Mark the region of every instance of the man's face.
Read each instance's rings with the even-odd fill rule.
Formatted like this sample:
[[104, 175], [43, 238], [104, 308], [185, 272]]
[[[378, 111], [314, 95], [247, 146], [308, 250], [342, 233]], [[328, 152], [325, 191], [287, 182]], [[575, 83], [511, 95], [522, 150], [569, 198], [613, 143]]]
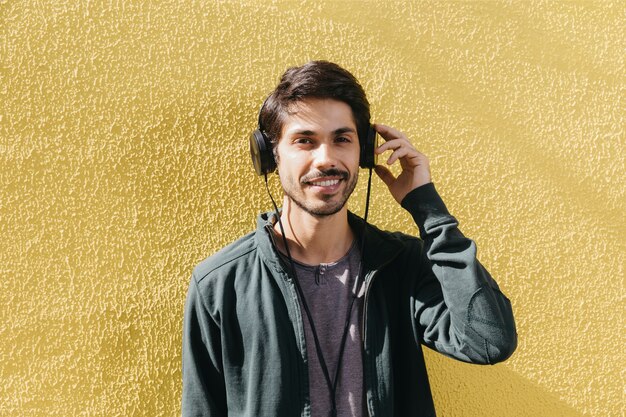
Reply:
[[285, 118], [280, 138], [277, 145], [277, 162], [278, 170], [285, 195], [301, 209], [314, 216], [319, 217], [331, 215], [340, 211], [355, 188], [358, 178], [359, 156], [359, 144], [356, 126], [351, 109], [346, 103], [331, 99], [316, 99], [310, 98], [298, 102]]

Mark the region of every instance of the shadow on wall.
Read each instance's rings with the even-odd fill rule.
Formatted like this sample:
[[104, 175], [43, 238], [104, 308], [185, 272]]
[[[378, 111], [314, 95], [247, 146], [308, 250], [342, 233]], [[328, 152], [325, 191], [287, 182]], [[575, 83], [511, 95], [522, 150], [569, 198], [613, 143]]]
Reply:
[[[583, 413], [577, 411], [550, 393], [502, 365], [490, 366], [477, 366], [454, 361], [444, 358], [436, 358], [437, 354], [428, 354], [429, 370], [429, 376], [439, 417], [477, 417], [492, 416], [515, 417], [585, 417]], [[444, 411], [441, 404], [447, 404]]]

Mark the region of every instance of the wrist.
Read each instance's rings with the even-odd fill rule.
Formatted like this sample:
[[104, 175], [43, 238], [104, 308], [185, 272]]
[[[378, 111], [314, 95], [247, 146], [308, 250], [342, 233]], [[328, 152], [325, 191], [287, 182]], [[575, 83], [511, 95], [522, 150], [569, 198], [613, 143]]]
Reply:
[[424, 224], [430, 219], [438, 218], [444, 216], [450, 216], [448, 210], [436, 189], [434, 183], [430, 182], [413, 189], [401, 200], [401, 206], [411, 213], [423, 237], [424, 235]]

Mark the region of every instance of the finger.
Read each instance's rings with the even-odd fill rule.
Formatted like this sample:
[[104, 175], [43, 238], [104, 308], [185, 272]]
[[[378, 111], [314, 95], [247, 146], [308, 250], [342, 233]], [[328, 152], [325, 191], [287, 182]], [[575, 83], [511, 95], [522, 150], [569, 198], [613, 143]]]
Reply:
[[385, 141], [387, 141], [399, 138], [405, 137], [404, 134], [400, 131], [391, 127], [381, 124], [373, 124], [374, 129], [381, 135]]
[[383, 182], [388, 186], [394, 182], [396, 178], [395, 177], [391, 171], [385, 167], [381, 165], [376, 165], [375, 170], [376, 173]]
[[403, 138], [393, 139], [388, 141], [379, 146], [375, 151], [378, 155], [388, 150], [393, 150], [398, 149], [402, 147], [407, 147], [411, 149], [414, 149], [411, 143], [407, 139]]
[[400, 148], [396, 150], [395, 150], [387, 160], [387, 164], [390, 165], [394, 163], [397, 160], [408, 156], [413, 157], [417, 157], [417, 154], [412, 152], [408, 149], [404, 148]]

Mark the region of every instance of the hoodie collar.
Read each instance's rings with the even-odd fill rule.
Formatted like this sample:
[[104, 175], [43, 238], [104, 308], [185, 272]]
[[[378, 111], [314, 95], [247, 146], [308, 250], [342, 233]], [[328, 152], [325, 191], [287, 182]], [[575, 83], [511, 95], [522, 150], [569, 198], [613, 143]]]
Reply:
[[[365, 233], [365, 239], [363, 255], [363, 264], [367, 270], [377, 270], [384, 265], [389, 262], [398, 255], [402, 247], [401, 241], [388, 232], [382, 231], [371, 224], [367, 224], [364, 231], [364, 219], [348, 211], [348, 222], [360, 244], [363, 232]], [[284, 270], [281, 259], [273, 242], [273, 227], [277, 220], [277, 215], [273, 211], [260, 214], [257, 219], [257, 228], [255, 236], [260, 251], [270, 267], [276, 271], [284, 272]]]

